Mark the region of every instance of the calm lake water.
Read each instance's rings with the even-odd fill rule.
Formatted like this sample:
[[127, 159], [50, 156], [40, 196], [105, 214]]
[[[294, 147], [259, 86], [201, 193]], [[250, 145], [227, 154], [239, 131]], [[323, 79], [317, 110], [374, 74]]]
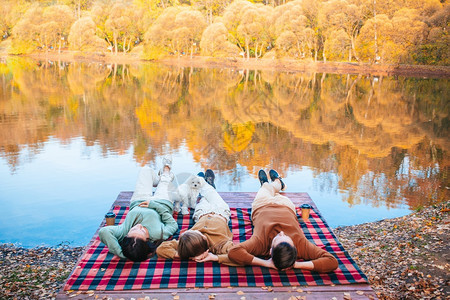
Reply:
[[448, 79], [374, 76], [345, 74], [294, 73], [250, 70], [180, 68], [148, 63], [136, 65], [109, 65], [94, 63], [67, 63], [15, 58], [0, 61], [0, 186], [0, 242], [11, 242], [27, 247], [65, 243], [84, 246], [90, 239], [120, 191], [132, 191], [140, 167], [146, 163], [159, 169], [163, 155], [172, 154], [174, 173], [196, 173], [209, 167], [216, 172], [216, 184], [219, 191], [258, 191], [257, 173], [260, 168], [277, 169], [285, 179], [289, 192], [308, 192], [332, 227], [362, 223], [405, 215], [419, 207], [449, 199], [449, 98]]

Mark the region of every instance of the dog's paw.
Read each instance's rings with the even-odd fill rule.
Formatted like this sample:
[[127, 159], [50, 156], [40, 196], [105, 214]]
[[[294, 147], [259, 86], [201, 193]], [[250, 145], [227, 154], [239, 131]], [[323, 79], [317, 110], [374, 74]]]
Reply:
[[174, 209], [173, 209], [175, 212], [179, 213], [181, 210], [179, 202], [175, 202], [174, 207]]
[[186, 215], [189, 214], [189, 211], [187, 207], [183, 206], [181, 209], [181, 211], [182, 215]]

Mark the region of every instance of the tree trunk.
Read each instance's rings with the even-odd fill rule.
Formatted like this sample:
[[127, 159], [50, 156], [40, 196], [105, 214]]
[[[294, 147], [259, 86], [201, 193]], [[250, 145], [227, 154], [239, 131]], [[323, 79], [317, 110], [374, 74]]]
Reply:
[[118, 53], [118, 42], [117, 37], [115, 32], [113, 35], [114, 42], [115, 54], [116, 56]]
[[77, 8], [78, 12], [77, 11], [78, 14], [78, 19], [82, 18], [81, 17], [81, 0], [78, 0], [78, 10]]
[[127, 38], [125, 36], [123, 39], [123, 52], [126, 53], [127, 51], [126, 46], [126, 42]]
[[246, 44], [247, 59], [248, 61], [250, 57], [249, 48], [249, 42], [247, 37], [245, 42]]
[[191, 61], [193, 57], [193, 50], [194, 46], [193, 48], [193, 43], [191, 43], [191, 52], [190, 57]]
[[315, 51], [314, 56], [314, 62], [317, 62], [318, 56], [317, 42], [315, 42], [314, 45], [314, 53]]
[[359, 62], [360, 60], [357, 54], [355, 45], [355, 41], [356, 37], [355, 36], [351, 36], [351, 45], [353, 53], [353, 57], [355, 57], [355, 59]]
[[374, 40], [375, 52], [375, 56], [374, 61], [377, 62], [378, 54], [377, 34], [376, 17], [376, 8], [375, 10], [376, 4], [376, 0], [373, 0], [374, 8], [373, 6], [374, 20]]

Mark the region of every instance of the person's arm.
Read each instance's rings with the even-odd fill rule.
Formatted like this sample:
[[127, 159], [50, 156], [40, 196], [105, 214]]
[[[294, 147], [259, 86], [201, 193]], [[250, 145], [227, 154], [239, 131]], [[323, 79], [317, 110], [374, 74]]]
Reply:
[[122, 249], [119, 243], [119, 240], [123, 239], [126, 235], [124, 235], [120, 227], [121, 226], [108, 226], [101, 228], [99, 231], [99, 235], [100, 241], [104, 243], [108, 248], [108, 251], [118, 256], [123, 259], [127, 259], [126, 258], [123, 254]]
[[158, 201], [145, 201], [139, 204], [140, 207], [146, 207], [150, 209], [154, 209], [157, 213], [161, 215], [166, 212], [171, 213], [172, 213], [167, 206], [157, 202]]
[[261, 266], [269, 268], [277, 269], [274, 264], [271, 258], [267, 260], [256, 257], [254, 257], [251, 264], [254, 265]]
[[[335, 270], [338, 266], [338, 262], [336, 258], [331, 254], [310, 242], [306, 238], [298, 242], [296, 246], [298, 252], [298, 256], [306, 260], [302, 262], [298, 262], [293, 266], [296, 268], [301, 268], [315, 271], [321, 273], [327, 273]], [[310, 267], [312, 263], [312, 268]]]
[[173, 217], [172, 212], [167, 206], [157, 202], [158, 201], [143, 201], [139, 206], [143, 207], [147, 207], [154, 210], [160, 215], [163, 226], [162, 228], [163, 232], [162, 239], [165, 240], [167, 239], [175, 233], [178, 229], [178, 225], [176, 221], [175, 221]]
[[161, 216], [161, 220], [163, 225], [162, 228], [162, 240], [166, 240], [175, 233], [178, 229], [178, 225], [174, 218], [172, 214], [168, 212], [164, 212]]
[[301, 261], [296, 261], [293, 268], [298, 269], [312, 270], [314, 269], [314, 265], [312, 261], [305, 261], [299, 262]]
[[250, 239], [246, 241], [236, 245], [229, 250], [228, 255], [229, 259], [235, 263], [239, 265], [252, 265], [254, 259], [256, 255], [263, 255], [264, 246], [263, 243], [257, 236], [253, 235]]
[[157, 256], [162, 258], [169, 259], [179, 259], [179, 256], [177, 251], [178, 245], [178, 241], [176, 240], [170, 240], [172, 241], [167, 241], [160, 244], [157, 249], [156, 252]]

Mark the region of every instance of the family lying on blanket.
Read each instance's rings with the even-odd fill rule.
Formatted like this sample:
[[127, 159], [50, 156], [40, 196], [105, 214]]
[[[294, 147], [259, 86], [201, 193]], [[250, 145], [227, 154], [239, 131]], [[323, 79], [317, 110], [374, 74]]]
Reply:
[[[209, 168], [205, 173], [201, 172], [195, 177], [199, 185], [201, 198], [195, 207], [193, 218], [195, 225], [180, 235], [179, 240], [165, 241], [179, 229], [173, 217], [173, 198], [171, 194], [170, 185], [174, 178], [171, 168], [171, 159], [164, 158], [163, 167], [158, 173], [146, 166], [141, 169], [134, 193], [131, 199], [130, 209], [123, 223], [117, 226], [107, 226], [100, 229], [99, 234], [100, 240], [107, 245], [110, 252], [122, 258], [134, 261], [143, 261], [156, 254], [160, 257], [168, 259], [191, 259], [199, 262], [214, 261], [233, 266], [256, 265], [283, 270], [294, 268], [304, 269], [324, 273], [334, 271], [338, 266], [337, 258], [307, 240], [297, 220], [295, 206], [289, 198], [278, 193], [285, 189], [285, 185], [278, 173], [274, 170], [269, 170], [270, 184], [265, 171], [260, 170], [258, 175], [261, 186], [252, 204], [253, 235], [250, 239], [239, 244], [234, 244], [232, 240], [233, 236], [228, 226], [230, 210], [228, 205], [217, 192], [214, 185], [215, 175]], [[151, 192], [156, 187], [155, 194]]]

